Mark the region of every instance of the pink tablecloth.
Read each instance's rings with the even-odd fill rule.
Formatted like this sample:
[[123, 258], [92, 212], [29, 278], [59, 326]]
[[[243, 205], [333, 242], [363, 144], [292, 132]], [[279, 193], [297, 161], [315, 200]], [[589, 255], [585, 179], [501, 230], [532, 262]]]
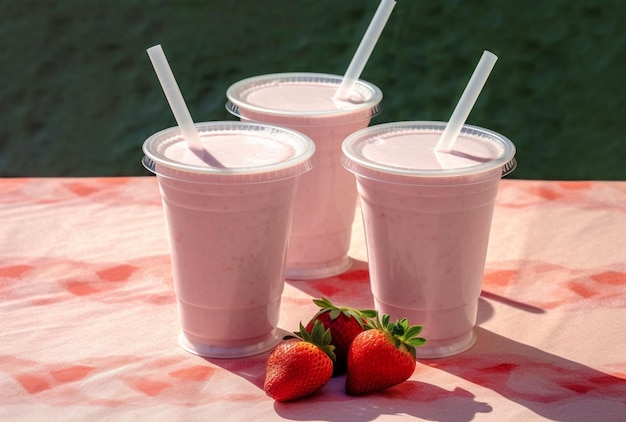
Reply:
[[[585, 182], [503, 181], [497, 203], [479, 313], [478, 342], [470, 351], [454, 357], [420, 362], [410, 380], [385, 392], [354, 398], [343, 393], [344, 377], [333, 378], [318, 395], [298, 402], [277, 404], [262, 392], [266, 354], [238, 360], [206, 359], [186, 353], [177, 344], [178, 329], [160, 198], [154, 177], [131, 178], [39, 179], [0, 179], [0, 420], [173, 420], [232, 421], [279, 420], [359, 421], [417, 419], [433, 421], [507, 420], [626, 421], [626, 182]], [[324, 295], [338, 303], [356, 307], [372, 307], [362, 227], [356, 218], [352, 249], [355, 265], [347, 274], [329, 279], [286, 283], [280, 327], [290, 331], [316, 311], [311, 299]]]

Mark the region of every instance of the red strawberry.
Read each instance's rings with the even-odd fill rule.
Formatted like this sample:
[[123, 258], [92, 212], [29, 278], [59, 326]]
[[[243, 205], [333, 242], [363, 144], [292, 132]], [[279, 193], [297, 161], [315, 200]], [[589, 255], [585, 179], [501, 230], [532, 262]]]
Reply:
[[300, 333], [295, 333], [298, 338], [292, 338], [279, 344], [273, 349], [268, 358], [266, 376], [264, 387], [266, 394], [278, 401], [286, 401], [293, 400], [307, 396], [322, 388], [332, 376], [334, 354], [332, 345], [330, 345], [331, 335], [329, 330], [324, 330], [323, 326], [318, 323], [313, 328], [310, 334], [300, 323]]
[[389, 322], [390, 315], [385, 314], [382, 318], [382, 324], [378, 318], [371, 328], [358, 335], [351, 344], [348, 355], [346, 385], [346, 393], [353, 395], [363, 394], [380, 390], [396, 385], [408, 379], [416, 368], [415, 353], [415, 348], [424, 344], [426, 340], [416, 336], [422, 331], [422, 326], [409, 326], [406, 318], [394, 323]]
[[338, 307], [334, 305], [327, 299], [323, 297], [320, 299], [314, 299], [313, 302], [321, 308], [306, 326], [307, 331], [311, 332], [315, 321], [321, 322], [325, 328], [330, 330], [332, 339], [332, 345], [336, 347], [334, 351], [336, 356], [334, 368], [334, 375], [345, 372], [346, 368], [347, 356], [349, 347], [355, 337], [363, 331], [365, 326], [369, 320], [377, 315], [376, 311], [372, 310], [358, 310], [346, 307]]

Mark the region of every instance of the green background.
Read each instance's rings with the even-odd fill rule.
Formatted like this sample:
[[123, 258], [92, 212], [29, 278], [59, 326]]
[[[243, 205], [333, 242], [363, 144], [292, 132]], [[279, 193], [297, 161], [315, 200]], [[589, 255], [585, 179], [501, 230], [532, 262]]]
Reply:
[[[0, 176], [110, 176], [147, 174], [140, 164], [142, 142], [153, 132], [176, 125], [145, 50], [161, 43], [195, 121], [234, 120], [224, 109], [226, 88], [240, 79], [259, 74], [292, 71], [309, 71], [343, 74], [380, 1], [376, 0], [208, 0], [14, 1], [0, 0], [0, 85]], [[572, 0], [523, 1], [517, 0], [399, 0], [362, 77], [383, 89], [385, 109], [373, 124], [402, 120], [447, 120], [484, 49], [499, 55], [498, 61], [467, 123], [489, 128], [507, 136], [516, 144], [519, 167], [510, 177], [533, 179], [626, 179], [626, 139], [623, 135], [626, 105], [626, 2], [619, 0], [590, 1]]]

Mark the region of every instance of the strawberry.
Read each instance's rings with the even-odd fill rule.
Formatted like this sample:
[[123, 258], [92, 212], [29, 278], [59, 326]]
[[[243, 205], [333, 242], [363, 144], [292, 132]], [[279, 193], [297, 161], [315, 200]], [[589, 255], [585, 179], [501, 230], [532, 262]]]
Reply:
[[333, 370], [334, 348], [330, 343], [332, 334], [319, 323], [315, 324], [310, 334], [300, 322], [300, 331], [295, 333], [296, 338], [290, 337], [275, 347], [270, 354], [267, 363], [266, 378], [264, 384], [264, 389], [267, 395], [278, 401], [286, 401], [293, 400], [307, 396], [322, 388], [332, 376]]
[[390, 316], [386, 314], [382, 318], [382, 323], [377, 316], [375, 323], [371, 324], [369, 329], [358, 335], [353, 341], [349, 350], [347, 364], [346, 393], [353, 395], [363, 394], [381, 390], [398, 384], [408, 379], [412, 374], [416, 366], [415, 348], [424, 344], [426, 340], [416, 336], [422, 331], [422, 326], [409, 326], [406, 318], [394, 323], [389, 322]]
[[369, 320], [377, 315], [376, 311], [372, 310], [358, 310], [346, 307], [338, 307], [334, 305], [327, 299], [323, 297], [320, 299], [314, 299], [313, 302], [321, 308], [312, 318], [306, 327], [307, 331], [311, 332], [315, 322], [318, 321], [323, 324], [324, 328], [329, 329], [331, 333], [332, 341], [331, 345], [335, 346], [334, 352], [336, 356], [334, 370], [335, 375], [345, 372], [346, 368], [348, 349], [354, 338], [363, 331], [365, 326]]

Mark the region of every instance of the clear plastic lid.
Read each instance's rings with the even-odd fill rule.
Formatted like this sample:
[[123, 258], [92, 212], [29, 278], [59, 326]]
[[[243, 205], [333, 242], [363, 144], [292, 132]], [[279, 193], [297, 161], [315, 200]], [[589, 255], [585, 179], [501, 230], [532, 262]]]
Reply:
[[200, 140], [206, 151], [201, 154], [191, 151], [188, 147], [178, 127], [174, 127], [158, 132], [147, 139], [142, 146], [145, 156], [142, 162], [147, 169], [162, 176], [177, 178], [205, 180], [231, 182], [258, 182], [293, 177], [311, 169], [313, 164], [312, 158], [315, 148], [313, 141], [301, 133], [285, 128], [265, 124], [242, 122], [209, 122], [196, 124]]
[[362, 176], [373, 175], [382, 173], [410, 177], [446, 177], [475, 175], [500, 168], [503, 176], [515, 170], [515, 146], [508, 138], [487, 129], [469, 125], [463, 127], [451, 153], [434, 152], [434, 148], [447, 123], [443, 122], [412, 121], [414, 122], [397, 122], [373, 126], [357, 131], [345, 139], [342, 145], [344, 166], [351, 171]]
[[342, 80], [342, 76], [319, 73], [280, 73], [257, 76], [245, 79], [233, 84], [227, 91], [227, 98], [226, 109], [234, 115], [243, 118], [258, 114], [276, 116], [295, 119], [305, 119], [316, 120], [333, 118], [351, 119], [370, 118], [377, 115], [381, 112], [382, 91], [371, 83], [361, 80], [357, 82], [349, 101], [336, 100], [332, 99]]

